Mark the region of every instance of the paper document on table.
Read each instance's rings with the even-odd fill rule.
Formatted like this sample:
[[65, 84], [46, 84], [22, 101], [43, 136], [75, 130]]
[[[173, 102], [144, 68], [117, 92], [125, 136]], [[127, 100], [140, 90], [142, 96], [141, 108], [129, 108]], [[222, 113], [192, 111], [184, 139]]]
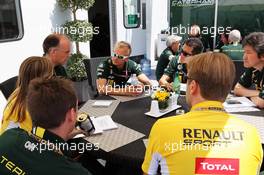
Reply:
[[111, 105], [113, 101], [114, 100], [97, 100], [91, 105], [94, 107], [107, 107]]
[[95, 117], [90, 117], [93, 123], [96, 130], [101, 130], [103, 131], [112, 129], [116, 129], [117, 127], [117, 126], [113, 120], [112, 120], [111, 116], [107, 115], [103, 116]]
[[[107, 115], [103, 115], [105, 116], [100, 116], [96, 117], [92, 116], [90, 118], [92, 122], [93, 127], [94, 125], [94, 130], [88, 133], [91, 135], [101, 134], [105, 131], [113, 129], [117, 129], [118, 128], [114, 121], [112, 120], [111, 116]], [[82, 136], [77, 136], [80, 137]]]
[[234, 116], [249, 123], [255, 127], [256, 127], [260, 135], [261, 141], [264, 145], [264, 117], [262, 116], [256, 116], [242, 115], [232, 114], [232, 116]]
[[230, 113], [241, 112], [248, 112], [259, 111], [261, 110], [255, 107], [231, 107], [233, 108], [229, 107], [231, 108], [225, 108], [226, 112]]
[[245, 97], [229, 97], [231, 98], [227, 98], [225, 102], [223, 104], [226, 110], [226, 108], [229, 108], [245, 107], [250, 107], [257, 106], [254, 103], [247, 98]]

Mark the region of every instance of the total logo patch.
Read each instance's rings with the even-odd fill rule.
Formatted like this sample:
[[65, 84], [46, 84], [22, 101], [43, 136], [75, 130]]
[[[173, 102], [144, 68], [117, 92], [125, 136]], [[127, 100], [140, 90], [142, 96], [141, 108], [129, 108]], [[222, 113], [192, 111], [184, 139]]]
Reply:
[[239, 159], [223, 158], [196, 158], [195, 165], [195, 173], [198, 174], [226, 174], [239, 175]]

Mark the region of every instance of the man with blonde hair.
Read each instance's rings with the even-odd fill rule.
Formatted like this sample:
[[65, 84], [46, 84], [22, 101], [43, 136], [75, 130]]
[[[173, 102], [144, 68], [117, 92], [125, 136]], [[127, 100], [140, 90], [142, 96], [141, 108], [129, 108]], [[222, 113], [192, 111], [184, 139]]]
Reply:
[[242, 175], [257, 174], [260, 168], [263, 155], [259, 134], [255, 128], [249, 124], [241, 120], [231, 116], [225, 111], [222, 104], [225, 100], [227, 95], [230, 91], [233, 83], [235, 72], [235, 68], [233, 63], [228, 57], [221, 53], [215, 53], [209, 52], [193, 56], [188, 64], [187, 91], [186, 99], [188, 104], [192, 107], [190, 112], [176, 117], [171, 117], [158, 120], [153, 126], [150, 134], [144, 162], [142, 166], [144, 174], [156, 174], [159, 166], [162, 174], [178, 175], [207, 174], [238, 174]]
[[150, 81], [146, 75], [142, 71], [140, 65], [133, 61], [129, 59], [129, 57], [132, 51], [130, 44], [124, 41], [120, 41], [115, 44], [114, 50], [114, 54], [112, 57], [105, 60], [100, 63], [97, 69], [97, 89], [99, 94], [114, 95], [121, 95], [136, 96], [142, 94], [143, 90], [142, 86], [132, 85], [130, 86], [126, 84], [128, 80], [132, 74], [136, 74], [138, 80], [142, 83], [146, 85], [151, 85]]

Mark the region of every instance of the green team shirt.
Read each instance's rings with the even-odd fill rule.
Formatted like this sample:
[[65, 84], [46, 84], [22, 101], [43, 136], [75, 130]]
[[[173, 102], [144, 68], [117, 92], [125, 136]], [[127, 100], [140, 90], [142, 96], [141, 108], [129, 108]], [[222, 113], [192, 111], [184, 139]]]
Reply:
[[222, 46], [220, 50], [222, 51], [220, 52], [222, 52], [228, 56], [233, 60], [243, 60], [243, 55], [244, 51], [241, 44], [236, 45], [230, 44], [228, 45]]
[[97, 79], [102, 78], [107, 80], [108, 85], [114, 86], [118, 85], [119, 86], [125, 86], [128, 80], [132, 74], [136, 74], [137, 76], [143, 73], [142, 72], [140, 65], [133, 61], [129, 59], [125, 64], [122, 70], [118, 69], [112, 62], [111, 58], [108, 58], [100, 63], [97, 69]]
[[186, 81], [186, 76], [184, 75], [187, 75], [187, 67], [185, 63], [178, 63], [179, 55], [175, 57], [169, 62], [169, 63], [167, 67], [164, 71], [164, 74], [170, 77], [171, 81], [173, 81], [175, 77], [175, 75], [179, 76], [180, 80], [180, 82], [185, 83], [186, 83], [187, 79]]
[[262, 71], [257, 70], [254, 68], [248, 68], [240, 78], [238, 82], [240, 84], [244, 87], [247, 88], [251, 87], [252, 83], [255, 87], [257, 91], [258, 90], [260, 92], [258, 96], [264, 100], [264, 68], [262, 68]]
[[156, 68], [156, 77], [158, 82], [159, 80], [162, 76], [164, 74], [164, 70], [167, 66], [170, 61], [171, 60], [176, 56], [174, 52], [169, 48], [171, 47], [167, 47], [161, 54], [158, 60], [158, 62]]
[[[34, 145], [38, 145], [39, 143], [36, 139], [31, 136], [25, 131], [19, 128], [10, 129], [3, 133], [0, 137], [0, 174], [3, 175], [66, 175], [91, 175], [91, 173], [76, 162], [66, 156], [54, 151], [51, 148], [50, 150], [46, 149], [41, 152], [40, 153], [39, 146], [34, 147]], [[53, 143], [58, 143], [65, 144], [64, 140], [56, 135], [49, 132], [45, 131], [44, 137], [46, 141]]]

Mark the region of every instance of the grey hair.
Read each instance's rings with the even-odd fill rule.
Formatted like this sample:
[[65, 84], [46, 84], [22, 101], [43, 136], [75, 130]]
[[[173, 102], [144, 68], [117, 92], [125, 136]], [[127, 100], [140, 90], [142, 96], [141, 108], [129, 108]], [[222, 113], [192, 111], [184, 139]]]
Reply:
[[240, 42], [241, 38], [241, 35], [239, 30], [232, 30], [229, 35], [228, 38], [229, 42]]
[[178, 42], [178, 44], [180, 40], [181, 42], [182, 37], [175, 35], [172, 35], [168, 36], [166, 43], [166, 46], [169, 47], [174, 43]]

